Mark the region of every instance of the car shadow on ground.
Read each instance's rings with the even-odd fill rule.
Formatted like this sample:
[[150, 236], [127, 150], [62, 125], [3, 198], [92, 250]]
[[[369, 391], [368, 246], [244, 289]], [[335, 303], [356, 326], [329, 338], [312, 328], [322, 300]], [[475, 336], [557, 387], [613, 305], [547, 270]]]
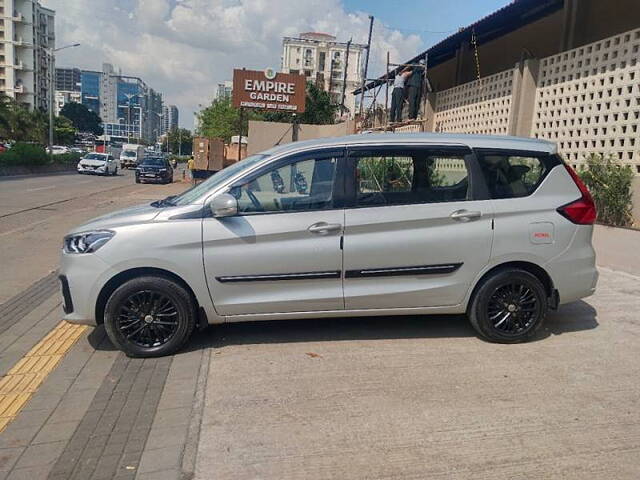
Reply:
[[[219, 348], [232, 345], [239, 345], [362, 340], [432, 338], [456, 338], [477, 336], [465, 315], [434, 315], [432, 316], [397, 316], [341, 318], [324, 318], [234, 323], [210, 326], [201, 331], [197, 331], [181, 352], [197, 350], [205, 348]], [[532, 341], [539, 341], [552, 336], [591, 330], [598, 327], [596, 310], [584, 301], [579, 301], [560, 307], [559, 311], [551, 311], [543, 327]], [[113, 350], [114, 348], [108, 340], [104, 341], [104, 327], [99, 327], [89, 334], [89, 341], [93, 347], [99, 350]]]

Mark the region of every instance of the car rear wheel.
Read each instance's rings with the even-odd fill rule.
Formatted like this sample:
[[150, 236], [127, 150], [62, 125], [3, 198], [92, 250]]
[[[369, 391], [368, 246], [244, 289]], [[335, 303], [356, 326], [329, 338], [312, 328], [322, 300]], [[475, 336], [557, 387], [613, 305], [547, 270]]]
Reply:
[[485, 279], [476, 292], [472, 300], [469, 310], [469, 320], [480, 336], [490, 341], [500, 343], [519, 343], [531, 339], [542, 325], [546, 317], [548, 306], [545, 288], [539, 279], [527, 271], [517, 269], [499, 270]]
[[113, 292], [105, 307], [104, 321], [106, 332], [114, 345], [131, 357], [154, 357], [172, 354], [181, 348], [190, 337], [195, 327], [197, 314], [194, 300], [186, 289], [171, 279], [159, 276], [144, 276], [127, 281]]
[[135, 179], [135, 183], [139, 183], [138, 184], [142, 182], [140, 180], [137, 176]]

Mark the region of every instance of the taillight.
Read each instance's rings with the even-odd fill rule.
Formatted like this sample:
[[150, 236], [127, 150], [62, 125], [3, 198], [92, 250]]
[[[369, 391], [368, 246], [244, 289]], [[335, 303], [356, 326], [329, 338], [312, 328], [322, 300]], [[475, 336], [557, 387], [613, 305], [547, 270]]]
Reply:
[[572, 222], [581, 225], [590, 225], [595, 223], [597, 216], [597, 212], [595, 203], [587, 187], [573, 169], [566, 164], [565, 167], [581, 193], [581, 198], [557, 209], [558, 212]]

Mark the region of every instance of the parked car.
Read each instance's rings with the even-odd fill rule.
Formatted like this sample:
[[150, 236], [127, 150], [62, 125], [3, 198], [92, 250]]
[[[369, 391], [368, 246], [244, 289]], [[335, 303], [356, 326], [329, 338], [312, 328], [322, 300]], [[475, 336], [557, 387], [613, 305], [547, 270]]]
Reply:
[[138, 166], [135, 170], [135, 179], [136, 183], [144, 183], [148, 182], [157, 183], [173, 183], [173, 169], [169, 162], [165, 158], [157, 156], [147, 156]]
[[79, 174], [117, 175], [118, 167], [114, 157], [112, 155], [104, 153], [96, 153], [95, 152], [86, 154], [78, 163], [77, 170]]
[[494, 342], [512, 343], [530, 340], [542, 325], [548, 310], [593, 294], [598, 277], [591, 240], [596, 211], [590, 194], [575, 172], [560, 159], [555, 145], [547, 141], [509, 137], [426, 134], [371, 134], [291, 143], [248, 158], [225, 169], [183, 194], [98, 218], [73, 230], [64, 240], [60, 272], [66, 321], [91, 325], [104, 324], [112, 343], [131, 356], [165, 355], [180, 349], [198, 325], [240, 321], [355, 316], [445, 314], [466, 314], [481, 337]]
[[51, 147], [51, 154], [54, 155], [66, 154], [71, 152], [70, 148], [66, 146], [62, 146], [54, 145], [52, 146]]

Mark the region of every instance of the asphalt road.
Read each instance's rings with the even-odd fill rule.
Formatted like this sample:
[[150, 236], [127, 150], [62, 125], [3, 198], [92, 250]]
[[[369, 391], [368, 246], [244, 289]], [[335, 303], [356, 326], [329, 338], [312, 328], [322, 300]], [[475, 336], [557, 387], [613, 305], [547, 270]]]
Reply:
[[80, 197], [102, 191], [106, 191], [120, 186], [131, 185], [134, 171], [128, 170], [123, 171], [119, 170], [117, 176], [106, 176], [80, 175], [74, 172], [61, 174], [40, 176], [0, 177], [0, 218], [18, 212]]
[[[0, 304], [57, 268], [62, 238], [71, 228], [92, 218], [122, 208], [148, 202], [182, 191], [190, 185], [177, 182], [169, 185], [135, 184], [133, 171], [125, 171], [114, 177], [79, 175], [75, 173], [33, 177], [27, 176], [0, 180], [0, 264], [2, 268], [2, 280], [0, 284]], [[175, 180], [181, 179], [181, 172], [174, 175]]]

